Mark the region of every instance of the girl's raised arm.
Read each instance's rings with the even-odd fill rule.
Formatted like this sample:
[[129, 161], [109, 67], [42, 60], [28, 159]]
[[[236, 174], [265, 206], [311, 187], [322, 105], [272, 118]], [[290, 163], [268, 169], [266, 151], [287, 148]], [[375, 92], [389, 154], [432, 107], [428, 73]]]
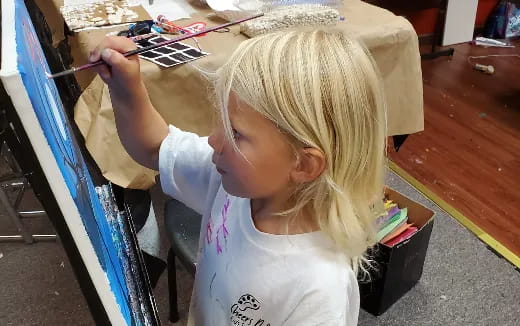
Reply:
[[128, 153], [135, 161], [144, 166], [155, 170], [159, 169], [158, 165], [159, 151], [161, 143], [168, 134], [168, 125], [152, 105], [140, 75], [139, 59], [137, 55], [125, 57], [121, 54], [136, 48], [135, 44], [129, 39], [122, 37], [106, 37], [91, 53], [89, 60], [94, 62], [100, 59], [105, 61], [107, 65], [101, 65], [95, 68], [102, 79], [109, 87], [112, 104], [114, 111], [117, 130], [121, 142]]

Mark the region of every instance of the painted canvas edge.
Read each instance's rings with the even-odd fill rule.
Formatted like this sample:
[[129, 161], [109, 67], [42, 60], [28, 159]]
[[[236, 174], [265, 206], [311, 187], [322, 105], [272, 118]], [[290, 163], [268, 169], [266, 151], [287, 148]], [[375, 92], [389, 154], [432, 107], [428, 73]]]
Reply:
[[[69, 191], [55, 159], [39, 123], [20, 75], [17, 69], [15, 30], [14, 18], [15, 14], [15, 5], [14, 0], [2, 0], [2, 67], [0, 71], [0, 77], [5, 88], [22, 123], [40, 164], [63, 215], [68, 228], [76, 244], [94, 285], [104, 306], [112, 325], [125, 325], [126, 323], [119, 306], [110, 287], [108, 278], [101, 266], [83, 223], [76, 205]], [[77, 227], [80, 220], [81, 227]], [[24, 126], [32, 126], [27, 128]]]

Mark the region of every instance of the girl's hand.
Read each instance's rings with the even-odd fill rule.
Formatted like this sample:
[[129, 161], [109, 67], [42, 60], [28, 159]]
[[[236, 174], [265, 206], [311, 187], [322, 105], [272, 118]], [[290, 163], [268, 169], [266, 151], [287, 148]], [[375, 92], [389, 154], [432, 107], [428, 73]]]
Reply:
[[130, 100], [137, 94], [133, 93], [141, 86], [141, 81], [139, 59], [137, 55], [125, 57], [121, 53], [136, 49], [134, 42], [127, 38], [123, 37], [105, 37], [101, 43], [90, 53], [89, 60], [91, 62], [101, 60], [105, 61], [106, 65], [100, 65], [94, 68], [105, 83], [109, 86], [112, 96], [116, 96], [118, 100]]

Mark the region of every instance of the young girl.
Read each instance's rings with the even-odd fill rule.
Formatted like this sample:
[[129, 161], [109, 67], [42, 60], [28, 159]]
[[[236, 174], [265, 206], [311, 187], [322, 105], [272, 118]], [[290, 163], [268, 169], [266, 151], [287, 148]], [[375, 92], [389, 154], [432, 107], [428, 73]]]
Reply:
[[243, 42], [224, 66], [216, 72], [215, 93], [221, 120], [208, 139], [167, 125], [151, 105], [139, 73], [138, 57], [125, 58], [120, 53], [136, 47], [125, 38], [106, 38], [92, 54], [91, 61], [102, 59], [108, 64], [97, 69], [109, 87], [119, 136], [128, 153], [140, 164], [160, 171], [162, 190], [203, 215], [199, 252], [188, 325], [356, 325], [359, 311], [359, 295], [356, 273], [366, 248], [374, 244], [376, 214], [373, 207], [383, 196], [386, 125], [380, 82], [374, 63], [365, 49], [357, 42], [339, 32], [318, 30], [274, 33]]

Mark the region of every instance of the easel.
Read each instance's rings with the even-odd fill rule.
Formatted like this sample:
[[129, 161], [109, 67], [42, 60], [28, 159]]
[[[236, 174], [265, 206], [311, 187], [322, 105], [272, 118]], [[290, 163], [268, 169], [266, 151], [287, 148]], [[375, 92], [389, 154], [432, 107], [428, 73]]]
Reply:
[[[2, 0], [2, 23], [7, 21], [2, 46], [7, 54], [2, 63], [2, 83], [8, 91], [0, 89], [0, 108], [3, 112], [4, 136], [19, 165], [20, 175], [26, 177], [43, 206], [56, 230], [82, 290], [96, 325], [110, 325], [111, 321], [117, 325], [133, 325], [142, 321], [149, 325], [161, 325], [143, 259], [140, 254], [132, 219], [124, 203], [124, 197], [115, 194], [118, 208], [108, 211], [97, 196], [95, 186], [108, 184], [78, 139], [78, 133], [72, 117], [72, 109], [80, 93], [74, 76], [52, 83], [44, 76], [50, 67], [52, 71], [64, 69], [70, 57], [52, 47], [50, 33], [44, 17], [33, 0]], [[13, 219], [21, 232], [20, 238], [27, 242], [35, 241], [35, 237], [25, 232], [19, 220]], [[124, 252], [113, 237], [119, 236], [126, 237]], [[119, 226], [111, 227], [108, 218], [115, 215], [119, 216]], [[15, 216], [17, 212], [12, 206], [11, 215]], [[15, 185], [25, 185], [25, 180]], [[123, 209], [127, 215], [120, 213]]]

